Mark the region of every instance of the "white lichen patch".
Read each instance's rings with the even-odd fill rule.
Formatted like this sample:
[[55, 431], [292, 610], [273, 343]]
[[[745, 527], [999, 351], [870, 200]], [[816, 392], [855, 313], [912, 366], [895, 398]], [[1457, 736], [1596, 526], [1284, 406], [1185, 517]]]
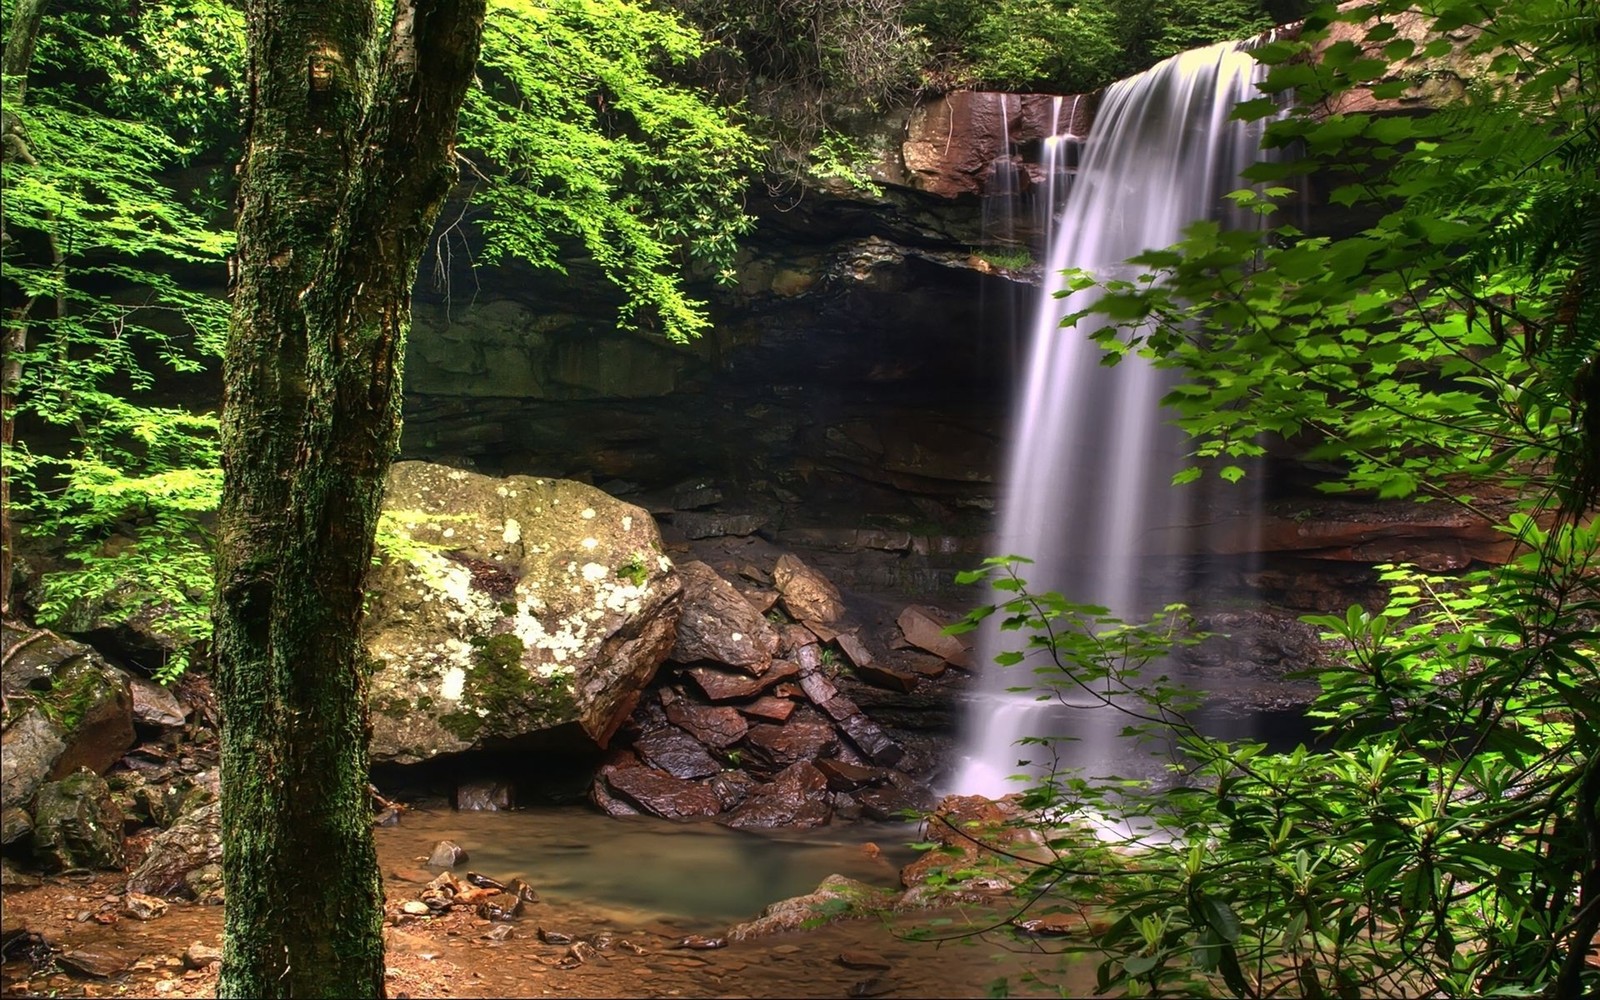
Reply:
[[742, 641], [743, 637], [741, 633], [737, 632], [730, 633], [730, 640], [736, 642]]
[[464, 690], [466, 675], [465, 671], [459, 666], [452, 666], [446, 670], [439, 686], [439, 696], [443, 699], [451, 701], [459, 701]]
[[503, 541], [508, 545], [518, 543], [521, 538], [521, 531], [519, 523], [514, 519], [508, 518], [505, 523], [504, 530], [502, 534]]
[[596, 511], [592, 508], [585, 508], [580, 514], [581, 519], [590, 520], [596, 518]]
[[633, 521], [631, 515], [624, 515], [621, 520], [621, 524], [624, 532], [631, 532]]
[[464, 480], [467, 476], [466, 472], [459, 470], [453, 470], [448, 473], [448, 478], [457, 481]]
[[598, 547], [599, 543], [597, 539], [592, 537], [586, 537], [580, 543], [583, 548], [588, 551], [593, 551]]
[[507, 487], [503, 485], [497, 487], [495, 491], [498, 496], [505, 498], [509, 496], [509, 491]]
[[583, 565], [581, 573], [585, 580], [592, 583], [600, 581], [610, 574], [606, 567], [598, 563], [591, 562]]

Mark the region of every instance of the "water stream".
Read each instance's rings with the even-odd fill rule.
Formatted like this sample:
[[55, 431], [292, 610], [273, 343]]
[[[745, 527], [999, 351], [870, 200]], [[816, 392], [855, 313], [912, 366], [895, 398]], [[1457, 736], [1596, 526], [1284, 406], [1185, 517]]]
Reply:
[[[1030, 338], [1022, 395], [1014, 415], [1000, 524], [1000, 553], [1026, 555], [1036, 562], [1022, 569], [1032, 591], [1060, 590], [1069, 600], [1102, 605], [1126, 620], [1144, 619], [1154, 608], [1190, 598], [1171, 571], [1151, 572], [1151, 557], [1172, 547], [1172, 534], [1188, 523], [1194, 492], [1171, 488], [1170, 479], [1185, 464], [1183, 435], [1167, 423], [1158, 404], [1171, 382], [1142, 358], [1129, 357], [1113, 369], [1101, 366], [1101, 351], [1081, 332], [1059, 328], [1062, 316], [1092, 304], [1093, 289], [1057, 299], [1063, 268], [1085, 268], [1102, 278], [1132, 276], [1121, 262], [1145, 249], [1172, 245], [1192, 221], [1223, 216], [1226, 193], [1243, 185], [1239, 173], [1258, 158], [1262, 125], [1228, 120], [1236, 103], [1257, 96], [1258, 67], [1242, 43], [1226, 43], [1180, 54], [1108, 89], [1081, 153], [1081, 161], [1052, 227], [1046, 277]], [[1014, 745], [1021, 736], [1071, 736], [1057, 765], [1094, 774], [1129, 774], [1133, 748], [1119, 738], [1123, 717], [1086, 702], [1041, 701], [1006, 688], [1030, 683], [1029, 660], [1010, 668], [988, 667], [970, 709], [963, 755], [951, 790], [995, 796], [1022, 788], [1008, 776], [1041, 771], [1039, 765], [1019, 769], [1019, 759], [1031, 755]], [[985, 664], [1017, 641], [1019, 633], [994, 630], [982, 635], [978, 653]], [[1046, 146], [1047, 156], [1065, 148], [1060, 140]]]

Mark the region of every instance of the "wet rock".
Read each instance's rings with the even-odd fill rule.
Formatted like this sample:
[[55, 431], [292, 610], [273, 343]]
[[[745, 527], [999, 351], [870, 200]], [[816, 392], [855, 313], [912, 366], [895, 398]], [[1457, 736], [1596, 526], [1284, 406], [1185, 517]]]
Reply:
[[122, 913], [142, 921], [153, 920], [165, 914], [169, 905], [162, 899], [135, 892], [126, 892], [122, 899]]
[[130, 677], [130, 686], [132, 719], [136, 726], [151, 731], [160, 732], [184, 728], [188, 714], [176, 697], [164, 686], [140, 677]]
[[884, 728], [863, 714], [855, 714], [840, 721], [839, 725], [851, 742], [869, 759], [880, 766], [893, 767], [906, 757], [906, 750], [892, 739]]
[[490, 779], [480, 779], [459, 784], [456, 791], [456, 808], [461, 811], [500, 811], [510, 809], [513, 803], [513, 788], [509, 783]]
[[714, 791], [705, 785], [676, 778], [665, 772], [643, 766], [623, 767], [609, 765], [601, 769], [600, 778], [612, 793], [627, 800], [646, 813], [664, 818], [679, 819], [714, 816], [721, 812], [721, 804]]
[[934, 609], [918, 606], [909, 606], [900, 613], [897, 622], [907, 641], [917, 647], [940, 657], [947, 662], [960, 667], [971, 667], [970, 647], [962, 638], [945, 634], [943, 630], [945, 623]]
[[735, 828], [768, 828], [773, 827], [806, 828], [827, 824], [831, 815], [831, 807], [827, 797], [827, 783], [821, 772], [809, 762], [798, 762], [783, 770], [770, 783], [753, 789], [745, 801], [719, 822]]
[[880, 783], [886, 779], [883, 771], [879, 769], [850, 763], [834, 759], [816, 760], [815, 765], [824, 775], [830, 789], [837, 791], [851, 791], [867, 785]]
[[666, 712], [668, 719], [705, 745], [719, 749], [728, 747], [742, 739], [750, 727], [739, 709], [731, 707], [712, 707], [681, 701], [668, 706]]
[[894, 902], [892, 893], [834, 873], [824, 879], [812, 893], [776, 902], [766, 907], [758, 918], [730, 928], [727, 935], [730, 940], [741, 941], [866, 915], [887, 909]]
[[773, 574], [774, 582], [784, 608], [796, 620], [805, 621], [810, 620], [830, 625], [843, 618], [844, 608], [840, 593], [834, 585], [791, 553], [784, 553], [777, 561]]
[[469, 860], [469, 856], [465, 849], [455, 842], [448, 840], [441, 840], [435, 844], [431, 851], [427, 863], [430, 867], [451, 868]]
[[892, 821], [902, 819], [904, 813], [915, 813], [920, 811], [922, 804], [917, 797], [892, 787], [879, 787], [858, 791], [854, 796], [868, 818], [879, 821]]
[[140, 956], [138, 952], [127, 950], [104, 944], [97, 944], [65, 949], [56, 957], [59, 964], [68, 971], [95, 978], [108, 978], [129, 969]]
[[122, 839], [123, 817], [111, 799], [110, 790], [104, 779], [85, 769], [41, 787], [36, 798], [35, 825], [32, 839], [34, 856], [46, 870], [55, 871], [78, 868], [117, 870], [123, 865]]
[[847, 950], [840, 953], [837, 957], [837, 962], [846, 968], [858, 970], [888, 970], [892, 968], [892, 963], [876, 953], [859, 950]]
[[855, 666], [854, 671], [857, 676], [867, 683], [886, 689], [909, 693], [915, 689], [921, 679], [917, 674], [899, 670], [874, 661]]
[[827, 724], [791, 721], [783, 725], [762, 724], [751, 727], [746, 738], [747, 744], [764, 758], [780, 768], [803, 761], [812, 761], [827, 755], [837, 747], [838, 738], [832, 726]]
[[670, 501], [670, 505], [674, 511], [689, 511], [713, 506], [721, 502], [724, 498], [723, 492], [715, 486], [702, 482], [691, 482], [675, 488]]
[[799, 666], [791, 661], [775, 660], [767, 671], [759, 678], [747, 676], [707, 667], [695, 667], [684, 670], [710, 701], [719, 702], [752, 698], [783, 681], [797, 677], [799, 673]]
[[410, 899], [403, 901], [400, 905], [400, 911], [411, 916], [429, 916], [433, 911], [428, 905], [419, 899]]
[[598, 777], [590, 785], [589, 795], [591, 802], [605, 814], [614, 817], [643, 815], [642, 811], [631, 802], [614, 794], [604, 780]]
[[633, 749], [649, 765], [680, 779], [704, 778], [719, 773], [723, 768], [692, 735], [679, 728], [670, 725], [640, 737], [634, 741]]
[[386, 489], [386, 509], [412, 547], [405, 558], [387, 558], [367, 580], [375, 600], [363, 623], [363, 641], [377, 665], [370, 688], [373, 760], [410, 763], [495, 740], [518, 738], [577, 722], [590, 739], [604, 746], [631, 710], [675, 641], [682, 586], [648, 513], [580, 483], [523, 476], [498, 479], [423, 462], [395, 463]]
[[679, 566], [684, 582], [683, 606], [670, 659], [682, 663], [708, 661], [734, 667], [757, 676], [767, 671], [778, 646], [778, 636], [774, 629], [744, 597], [704, 562], [694, 561]]
[[760, 782], [753, 776], [743, 771], [726, 771], [710, 779], [709, 786], [718, 799], [723, 811], [731, 810], [748, 798], [751, 792], [760, 787]]
[[837, 634], [835, 640], [839, 648], [851, 664], [857, 668], [875, 662], [875, 658], [855, 634], [846, 632]]
[[759, 614], [765, 616], [777, 603], [779, 596], [776, 591], [764, 589], [756, 589], [738, 588], [741, 595], [752, 607]]
[[788, 719], [796, 707], [796, 703], [789, 699], [770, 696], [763, 696], [748, 704], [737, 706], [737, 711], [752, 717], [780, 723]]
[[222, 960], [222, 949], [202, 942], [194, 942], [187, 947], [181, 956], [184, 966], [189, 969], [203, 970]]
[[670, 947], [679, 949], [700, 950], [713, 950], [726, 947], [728, 942], [726, 938], [705, 936], [706, 935], [689, 935], [678, 940]]
[[523, 909], [523, 900], [515, 893], [503, 892], [484, 900], [478, 902], [474, 911], [479, 918], [494, 921], [508, 921], [513, 920], [520, 915]]
[[[926, 824], [924, 839], [944, 848], [928, 852], [901, 870], [901, 883], [911, 890], [902, 901], [906, 906], [939, 904], [941, 892], [927, 892], [929, 879], [959, 871], [970, 876], [952, 886], [959, 898], [981, 900], [1013, 885], [1006, 869], [1015, 863], [998, 853], [1015, 856], [1049, 858], [1049, 852], [1036, 830], [1029, 825], [1019, 807], [1009, 800], [994, 801], [981, 796], [948, 796], [939, 803]], [[962, 888], [973, 890], [962, 896]]]
[[185, 812], [170, 828], [155, 837], [144, 860], [129, 878], [127, 890], [159, 897], [192, 896], [193, 892], [187, 880], [190, 874], [214, 864], [220, 873], [221, 853], [220, 820], [220, 802], [212, 801]]

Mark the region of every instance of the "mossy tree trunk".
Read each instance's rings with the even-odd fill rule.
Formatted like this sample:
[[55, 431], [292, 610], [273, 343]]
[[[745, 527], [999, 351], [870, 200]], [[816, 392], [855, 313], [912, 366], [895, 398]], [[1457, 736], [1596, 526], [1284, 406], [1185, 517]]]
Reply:
[[225, 941], [219, 995], [226, 997], [348, 997], [383, 996], [382, 899], [367, 798], [367, 666], [357, 634], [384, 479], [398, 442], [401, 369], [411, 290], [424, 243], [453, 180], [456, 117], [477, 60], [485, 0], [397, 0], [389, 25], [380, 18], [391, 6], [368, 0], [250, 0], [248, 8], [248, 121], [241, 183], [237, 283], [224, 369], [223, 466], [215, 640], [222, 712], [222, 787]]

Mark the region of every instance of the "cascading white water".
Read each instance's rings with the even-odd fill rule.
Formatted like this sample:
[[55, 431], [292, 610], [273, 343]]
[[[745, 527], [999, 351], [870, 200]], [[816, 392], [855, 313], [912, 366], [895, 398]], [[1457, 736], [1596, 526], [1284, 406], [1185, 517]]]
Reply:
[[[1180, 54], [1107, 90], [1081, 154], [1080, 166], [1052, 232], [1046, 277], [1031, 339], [1023, 392], [1015, 414], [1002, 503], [999, 552], [1033, 558], [1022, 570], [1032, 591], [1060, 590], [1069, 600], [1102, 605], [1130, 621], [1188, 595], [1140, 579], [1155, 540], [1187, 522], [1185, 494], [1168, 484], [1185, 459], [1181, 433], [1166, 423], [1158, 404], [1170, 384], [1166, 376], [1141, 358], [1129, 357], [1111, 369], [1100, 365], [1102, 353], [1086, 336], [1095, 326], [1062, 330], [1060, 318], [1092, 304], [1093, 289], [1057, 299], [1063, 269], [1081, 267], [1103, 278], [1117, 276], [1127, 257], [1175, 243], [1195, 220], [1222, 217], [1225, 193], [1244, 185], [1239, 173], [1258, 158], [1262, 125], [1228, 120], [1235, 104], [1257, 96], [1258, 67], [1241, 43], [1227, 43]], [[996, 796], [1021, 789], [1008, 776], [1042, 770], [1019, 767], [1018, 739], [1025, 736], [1071, 736], [1055, 766], [1096, 774], [1121, 773], [1132, 747], [1118, 738], [1122, 717], [1089, 704], [1067, 705], [1006, 689], [1031, 683], [1030, 660], [1006, 669], [991, 664], [1019, 634], [990, 629], [980, 636], [979, 652], [984, 672], [967, 716], [964, 756], [950, 791]]]

